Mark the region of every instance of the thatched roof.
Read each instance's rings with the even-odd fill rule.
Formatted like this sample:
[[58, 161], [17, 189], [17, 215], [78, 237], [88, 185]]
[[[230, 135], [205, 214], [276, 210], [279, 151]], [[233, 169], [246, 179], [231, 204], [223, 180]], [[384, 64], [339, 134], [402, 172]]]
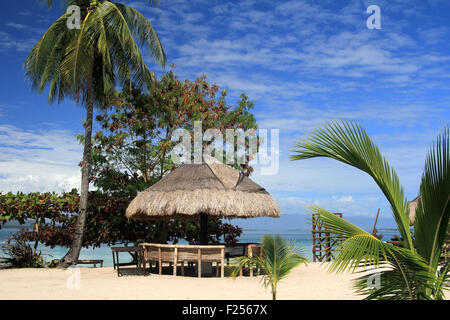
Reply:
[[418, 196], [410, 202], [409, 203], [409, 216], [410, 226], [414, 225], [415, 220], [416, 212], [421, 197], [420, 195]]
[[176, 169], [151, 187], [141, 193], [132, 201], [127, 209], [126, 215], [128, 219], [147, 220], [165, 217], [188, 217], [205, 213], [211, 216], [248, 218], [263, 216], [280, 217], [280, 208], [270, 194], [263, 188], [235, 169], [221, 163], [214, 158], [205, 156], [202, 164], [186, 164]]

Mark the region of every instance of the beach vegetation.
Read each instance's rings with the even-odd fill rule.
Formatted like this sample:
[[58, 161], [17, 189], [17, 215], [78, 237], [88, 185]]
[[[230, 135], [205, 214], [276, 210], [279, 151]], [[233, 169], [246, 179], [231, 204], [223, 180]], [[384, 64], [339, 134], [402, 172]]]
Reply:
[[277, 299], [278, 287], [280, 281], [286, 278], [293, 269], [299, 265], [308, 261], [304, 256], [300, 247], [294, 242], [290, 242], [284, 239], [279, 235], [274, 236], [270, 235], [263, 235], [262, 240], [263, 249], [261, 257], [255, 256], [246, 256], [238, 258], [236, 262], [237, 266], [232, 270], [232, 275], [235, 279], [243, 268], [252, 268], [260, 270], [262, 278], [261, 279], [262, 283], [265, 288], [271, 287], [272, 297], [273, 301]]
[[[17, 223], [24, 226], [32, 222], [37, 223], [37, 227], [32, 230], [25, 228], [20, 231], [20, 237], [28, 241], [38, 242], [52, 249], [56, 246], [69, 247], [72, 243], [79, 207], [79, 194], [77, 190], [60, 194], [52, 193], [16, 193], [0, 194], [0, 228], [8, 223]], [[160, 238], [158, 224], [149, 222], [128, 220], [124, 214], [131, 198], [125, 195], [121, 196], [107, 193], [98, 190], [89, 192], [89, 201], [88, 214], [86, 218], [86, 227], [83, 239], [82, 247], [99, 247], [104, 244], [109, 245], [131, 245], [144, 242], [158, 242]], [[177, 244], [181, 239], [191, 242], [197, 242], [200, 229], [197, 218], [170, 220], [167, 226], [167, 240]], [[208, 237], [212, 244], [224, 241], [228, 243], [235, 243], [243, 230], [218, 218], [210, 218], [208, 224]]]
[[43, 268], [48, 267], [49, 264], [46, 261], [43, 254], [31, 246], [24, 235], [23, 229], [16, 234], [11, 235], [6, 241], [0, 248], [0, 267], [9, 268]]
[[[397, 174], [361, 125], [351, 122], [341, 121], [327, 123], [303, 137], [296, 143], [292, 160], [299, 160], [323, 157], [334, 159], [369, 174], [379, 187], [389, 203], [400, 234], [401, 245], [398, 247], [380, 240], [364, 230], [322, 208], [315, 206], [310, 207], [313, 213], [319, 215], [319, 223], [330, 232], [330, 237], [338, 240], [334, 246], [335, 258], [330, 265], [330, 270], [338, 272], [348, 271], [365, 270], [365, 274], [357, 280], [356, 290], [367, 299], [444, 299], [444, 290], [449, 289], [449, 262], [443, 264], [440, 258], [445, 244], [449, 239], [448, 230], [450, 211], [450, 130], [448, 126], [437, 137], [427, 155], [419, 189], [421, 200], [416, 211], [414, 225], [410, 228], [410, 216], [409, 204]], [[380, 287], [368, 285], [374, 274], [379, 274]]]

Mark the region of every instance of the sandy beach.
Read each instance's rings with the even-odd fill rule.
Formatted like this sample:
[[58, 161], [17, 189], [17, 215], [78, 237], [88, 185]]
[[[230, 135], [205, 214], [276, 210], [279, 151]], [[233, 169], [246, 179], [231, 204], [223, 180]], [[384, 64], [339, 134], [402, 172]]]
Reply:
[[[67, 282], [71, 275], [70, 271], [55, 269], [22, 269], [0, 270], [0, 299], [41, 299], [46, 300], [59, 299], [127, 299], [164, 300], [172, 299], [189, 300], [203, 300], [216, 299], [220, 300], [257, 299], [271, 299], [270, 289], [264, 289], [260, 283], [260, 277], [216, 278], [175, 277], [169, 275], [131, 276], [117, 277], [116, 271], [111, 268], [81, 268], [81, 281], [79, 290], [67, 288]], [[361, 296], [355, 295], [352, 288], [352, 280], [358, 275], [348, 273], [342, 274], [327, 273], [326, 266], [319, 263], [309, 263], [307, 266], [303, 265], [294, 269], [288, 277], [280, 283], [278, 296], [279, 300], [288, 299], [348, 299], [361, 299]]]

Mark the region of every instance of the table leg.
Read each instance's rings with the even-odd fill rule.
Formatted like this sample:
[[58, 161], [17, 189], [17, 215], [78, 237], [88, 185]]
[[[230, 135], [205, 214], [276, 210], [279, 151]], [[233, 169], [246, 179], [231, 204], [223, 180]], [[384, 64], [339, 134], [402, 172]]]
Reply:
[[120, 253], [116, 252], [117, 268], [117, 273], [119, 278], [120, 276], [120, 272], [119, 268], [120, 270], [119, 254]]

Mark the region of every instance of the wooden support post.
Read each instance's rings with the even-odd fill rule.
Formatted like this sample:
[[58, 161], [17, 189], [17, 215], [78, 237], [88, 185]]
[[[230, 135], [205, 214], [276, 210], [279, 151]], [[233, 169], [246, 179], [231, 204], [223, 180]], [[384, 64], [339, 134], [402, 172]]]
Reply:
[[113, 250], [112, 252], [113, 263], [114, 271], [116, 268], [115, 255]]
[[162, 275], [162, 254], [161, 249], [162, 248], [158, 247], [158, 258], [159, 262], [158, 260], [159, 266], [158, 266], [159, 268], [159, 274]]
[[201, 248], [198, 248], [198, 277], [201, 278]]
[[174, 251], [174, 261], [173, 270], [173, 274], [175, 277], [177, 272], [178, 256], [178, 248], [175, 248]]
[[224, 277], [224, 273], [225, 257], [225, 250], [223, 247], [221, 250], [221, 264], [220, 262], [221, 268], [221, 276], [222, 278]]
[[184, 276], [184, 261], [181, 261], [181, 275]]
[[[252, 245], [249, 245], [248, 248], [248, 253], [249, 257], [253, 257], [253, 252]], [[254, 267], [250, 266], [250, 277], [253, 277], [253, 268]]]

